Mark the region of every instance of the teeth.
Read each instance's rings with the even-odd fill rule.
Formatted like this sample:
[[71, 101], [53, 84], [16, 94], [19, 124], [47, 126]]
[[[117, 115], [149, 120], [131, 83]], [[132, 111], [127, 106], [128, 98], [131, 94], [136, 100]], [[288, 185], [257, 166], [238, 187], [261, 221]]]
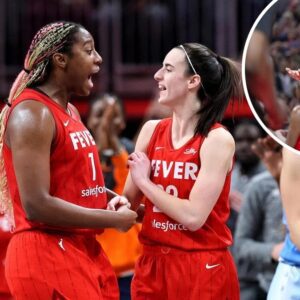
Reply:
[[164, 86], [160, 85], [158, 86], [159, 90], [164, 91], [162, 90], [166, 90], [166, 88]]
[[93, 74], [93, 75], [98, 73], [100, 71], [100, 67], [98, 67], [98, 68], [94, 70], [92, 74]]

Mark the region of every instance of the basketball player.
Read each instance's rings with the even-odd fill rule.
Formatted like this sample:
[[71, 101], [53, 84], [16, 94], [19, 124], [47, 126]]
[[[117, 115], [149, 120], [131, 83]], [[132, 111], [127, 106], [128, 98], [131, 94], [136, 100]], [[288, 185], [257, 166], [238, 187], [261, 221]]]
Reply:
[[[300, 106], [296, 105], [293, 109], [290, 116], [289, 121], [289, 126], [287, 134], [286, 143], [290, 146], [296, 148], [294, 149], [300, 150]], [[286, 68], [287, 73], [294, 79], [299, 81], [300, 79], [300, 70], [291, 70], [290, 68]]]
[[166, 56], [162, 66], [156, 73], [154, 77], [158, 83], [159, 93], [159, 102], [172, 109], [172, 118], [155, 121], [148, 121], [143, 127], [138, 138], [135, 152], [131, 154], [129, 162], [130, 172], [123, 192], [131, 202], [133, 207], [138, 208], [141, 192], [146, 198], [146, 207], [140, 239], [144, 247], [143, 253], [137, 262], [132, 285], [132, 299], [239, 299], [239, 289], [236, 269], [228, 249], [232, 242], [232, 236], [226, 224], [229, 214], [229, 203], [228, 199], [235, 146], [231, 134], [219, 124], [231, 97], [239, 97], [241, 84], [239, 73], [231, 60], [219, 56], [203, 45], [195, 43], [186, 43], [172, 49]]
[[104, 184], [97, 151], [93, 138], [81, 122], [78, 112], [69, 102], [71, 94], [87, 96], [93, 87], [92, 76], [99, 71], [102, 59], [95, 49], [93, 39], [89, 32], [80, 25], [66, 22], [57, 22], [45, 26], [36, 33], [26, 56], [24, 66], [13, 85], [6, 106], [1, 114], [1, 181], [1, 202], [7, 209], [13, 205], [15, 225], [15, 231], [7, 250], [6, 273], [8, 284], [14, 298], [19, 299], [118, 299], [118, 291], [116, 279], [110, 264], [94, 235], [106, 227], [115, 227], [127, 231], [135, 223], [136, 213], [128, 209], [125, 198], [117, 199], [121, 205], [116, 211], [105, 210], [107, 203]]
[[267, 300], [288, 300], [299, 299], [300, 281], [300, 236], [299, 231], [300, 219], [299, 190], [300, 178], [299, 174], [300, 164], [300, 155], [293, 153], [290, 149], [283, 148], [281, 157], [277, 143], [268, 136], [266, 138], [258, 140], [255, 147], [258, 154], [264, 162], [266, 166], [273, 176], [277, 177], [276, 174], [280, 174], [280, 183], [281, 197], [285, 214], [283, 219], [286, 226], [286, 233], [283, 248], [280, 254], [279, 262], [268, 293]]
[[[299, 154], [295, 154], [291, 150], [283, 148], [283, 160], [280, 180], [280, 184], [283, 206], [285, 214], [284, 220], [287, 226], [287, 231], [283, 249], [280, 255], [280, 260], [268, 294], [268, 299], [273, 300], [287, 300], [298, 299], [300, 294], [300, 233], [299, 229], [300, 221], [300, 204], [299, 200], [300, 168], [300, 158]], [[296, 106], [292, 112], [286, 141], [288, 145], [295, 148], [296, 150], [300, 150], [299, 133], [299, 119], [300, 121], [299, 111], [300, 107]], [[295, 79], [300, 81], [300, 74], [299, 70], [293, 70], [287, 69], [288, 74]]]

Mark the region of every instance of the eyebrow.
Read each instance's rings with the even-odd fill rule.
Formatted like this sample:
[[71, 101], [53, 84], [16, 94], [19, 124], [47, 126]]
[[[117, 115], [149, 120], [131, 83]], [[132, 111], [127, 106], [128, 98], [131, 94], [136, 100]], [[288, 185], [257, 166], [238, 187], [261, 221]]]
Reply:
[[168, 67], [174, 68], [174, 66], [169, 63], [164, 63], [163, 66]]
[[89, 43], [93, 43], [93, 40], [91, 39], [87, 40], [83, 43], [83, 47], [84, 46]]

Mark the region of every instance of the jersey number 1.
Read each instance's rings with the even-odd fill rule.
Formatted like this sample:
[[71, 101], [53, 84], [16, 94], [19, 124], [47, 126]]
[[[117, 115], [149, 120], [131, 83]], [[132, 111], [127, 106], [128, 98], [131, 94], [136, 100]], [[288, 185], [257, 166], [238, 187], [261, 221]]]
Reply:
[[93, 153], [91, 152], [92, 153], [88, 153], [88, 157], [89, 157], [91, 161], [92, 171], [92, 180], [95, 181], [96, 179], [96, 171], [94, 157]]

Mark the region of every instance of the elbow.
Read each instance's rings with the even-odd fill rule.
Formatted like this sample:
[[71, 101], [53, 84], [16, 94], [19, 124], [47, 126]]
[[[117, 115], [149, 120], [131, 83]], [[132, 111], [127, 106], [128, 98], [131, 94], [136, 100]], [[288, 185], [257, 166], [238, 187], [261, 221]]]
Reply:
[[27, 220], [31, 222], [38, 221], [37, 218], [37, 214], [32, 210], [25, 210], [25, 215]]
[[39, 203], [44, 203], [44, 201], [30, 201], [24, 200], [26, 201], [22, 201], [22, 205], [25, 213], [26, 219], [31, 222], [37, 221], [35, 222], [40, 222], [41, 220], [42, 213], [40, 205], [36, 204]]
[[37, 208], [36, 210], [35, 206], [29, 203], [25, 204], [27, 205], [23, 205], [24, 211], [25, 211], [25, 215], [27, 220], [33, 222], [33, 221], [37, 221], [38, 217]]
[[188, 230], [193, 232], [199, 230], [204, 224], [206, 222], [198, 218], [194, 217], [190, 217], [189, 219], [188, 217], [188, 221], [187, 219], [183, 224]]

